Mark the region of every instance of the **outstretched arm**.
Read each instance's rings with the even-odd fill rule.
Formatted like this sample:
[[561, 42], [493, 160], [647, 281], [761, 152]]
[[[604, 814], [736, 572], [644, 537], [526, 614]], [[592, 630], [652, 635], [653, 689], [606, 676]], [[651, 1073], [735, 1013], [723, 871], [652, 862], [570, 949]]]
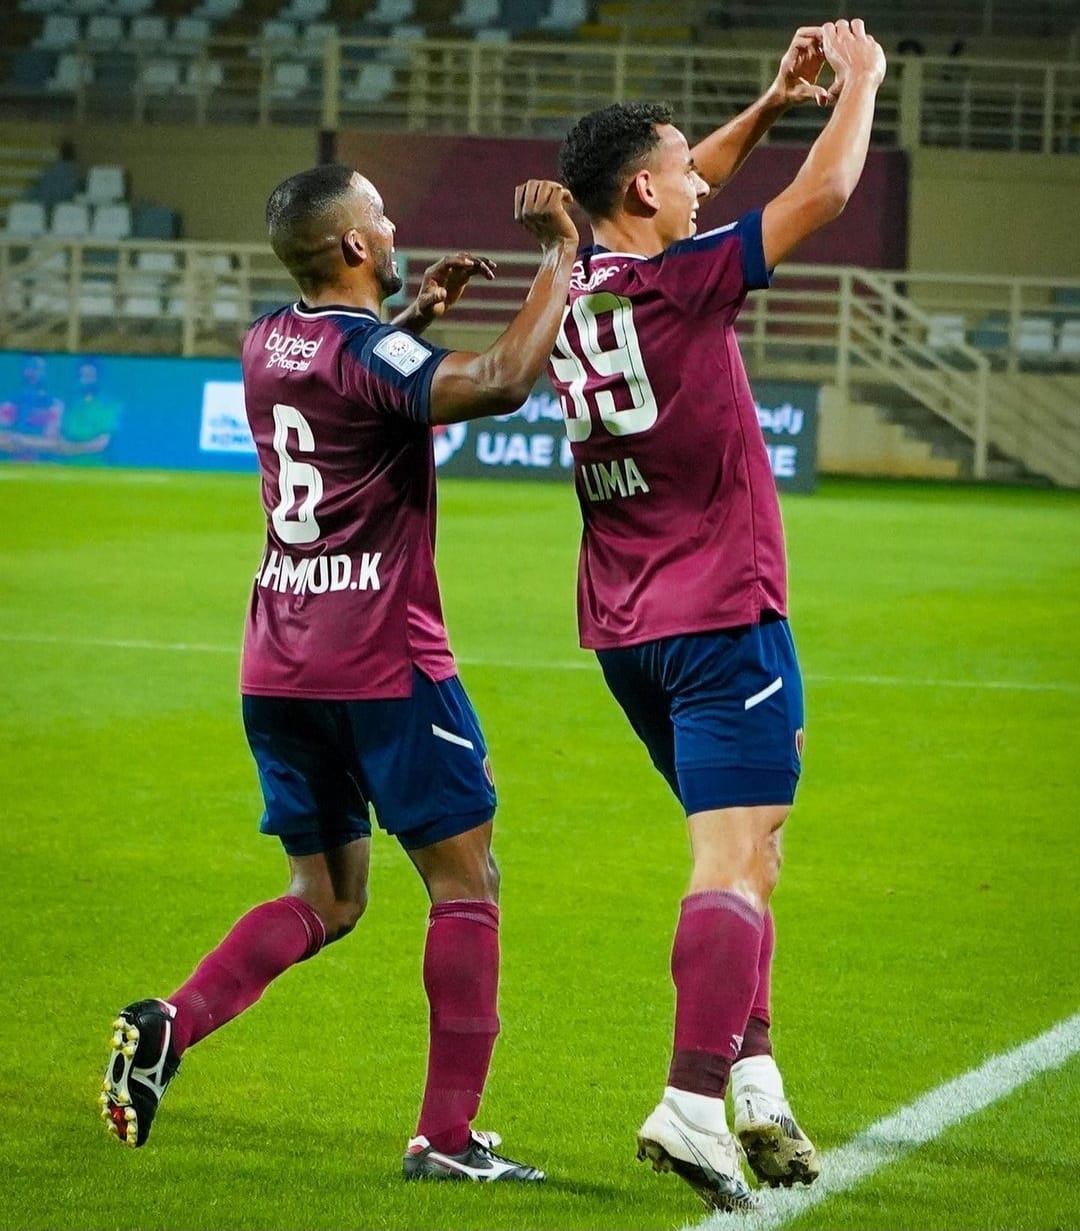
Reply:
[[798, 29], [780, 62], [776, 78], [762, 96], [728, 123], [699, 142], [691, 151], [698, 172], [715, 192], [731, 179], [755, 145], [781, 115], [792, 106], [811, 101], [825, 107], [832, 101], [830, 94], [816, 82], [825, 62], [822, 46], [822, 26], [806, 26]]
[[877, 92], [887, 68], [882, 47], [866, 32], [861, 18], [849, 23], [844, 20], [823, 25], [823, 51], [835, 77], [828, 94], [836, 100], [832, 116], [814, 143], [792, 184], [766, 205], [761, 218], [765, 261], [770, 270], [806, 238], [842, 213], [862, 174], [870, 138]]
[[483, 353], [453, 351], [435, 369], [430, 396], [431, 423], [444, 424], [511, 412], [525, 401], [546, 363], [555, 342], [565, 308], [578, 240], [577, 230], [567, 211], [572, 198], [567, 190], [557, 182], [531, 180], [515, 189], [515, 218], [541, 243], [542, 259], [522, 307], [498, 339]]
[[488, 280], [494, 279], [496, 266], [490, 259], [463, 252], [447, 255], [425, 270], [415, 301], [390, 321], [395, 326], [419, 336], [434, 320], [441, 319], [460, 298], [469, 280], [478, 273]]

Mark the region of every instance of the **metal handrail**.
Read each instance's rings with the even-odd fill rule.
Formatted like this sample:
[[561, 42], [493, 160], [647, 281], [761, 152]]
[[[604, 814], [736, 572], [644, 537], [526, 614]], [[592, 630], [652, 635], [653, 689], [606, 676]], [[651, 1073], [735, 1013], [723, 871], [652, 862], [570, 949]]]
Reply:
[[[217, 36], [198, 49], [95, 46], [84, 42], [67, 53], [78, 58], [75, 74], [54, 88], [13, 87], [11, 68], [18, 49], [0, 49], [0, 108], [77, 121], [302, 124], [333, 130], [343, 126], [462, 134], [558, 136], [580, 113], [617, 99], [668, 98], [689, 135], [698, 135], [722, 123], [764, 89], [775, 74], [778, 51], [742, 50], [697, 45], [522, 41], [483, 43], [474, 40], [329, 37], [317, 45]], [[1080, 65], [1075, 61], [894, 55], [879, 97], [874, 139], [878, 144], [1065, 152], [1080, 148]], [[793, 109], [778, 124], [774, 133], [783, 139], [807, 139], [821, 126], [812, 109]]]
[[[990, 380], [995, 371], [1013, 375], [1032, 363], [1055, 363], [1057, 370], [1080, 372], [1080, 281], [880, 271], [833, 265], [786, 265], [777, 272], [770, 292], [748, 297], [737, 327], [750, 368], [762, 374], [783, 363], [834, 385], [849, 399], [856, 384], [891, 385], [940, 416], [973, 441], [975, 476], [985, 477], [991, 444], [1008, 451], [1024, 445], [1030, 418], [1023, 391], [1006, 381]], [[0, 244], [0, 347], [14, 349], [134, 351], [189, 355], [236, 355], [247, 322], [264, 309], [293, 300], [296, 289], [266, 245], [132, 240], [110, 242], [1, 239]], [[534, 252], [491, 252], [499, 267], [498, 281], [471, 289], [438, 332], [457, 343], [468, 334], [476, 346], [486, 345], [518, 309], [538, 263]], [[988, 351], [969, 342], [972, 292], [980, 305], [1005, 305], [1021, 318], [1009, 321], [1002, 351]], [[1041, 304], [1042, 320], [1054, 319], [1061, 340], [1076, 339], [1053, 356], [1026, 354], [1020, 345], [1026, 314]], [[442, 253], [421, 248], [398, 254], [408, 273], [407, 292], [414, 293], [424, 268]], [[944, 308], [954, 309], [945, 315], [961, 332], [939, 333]], [[925, 303], [914, 292], [928, 286], [934, 291]]]

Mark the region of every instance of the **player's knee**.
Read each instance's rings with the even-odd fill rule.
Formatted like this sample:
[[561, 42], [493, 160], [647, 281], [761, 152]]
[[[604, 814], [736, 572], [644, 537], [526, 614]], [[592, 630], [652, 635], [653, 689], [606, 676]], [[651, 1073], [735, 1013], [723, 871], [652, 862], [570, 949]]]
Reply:
[[489, 850], [487, 858], [485, 873], [485, 899], [492, 902], [498, 903], [501, 883], [501, 872], [493, 856]]
[[368, 899], [366, 890], [357, 897], [347, 900], [336, 900], [321, 912], [327, 936], [326, 940], [327, 944], [340, 940], [353, 931], [366, 910]]

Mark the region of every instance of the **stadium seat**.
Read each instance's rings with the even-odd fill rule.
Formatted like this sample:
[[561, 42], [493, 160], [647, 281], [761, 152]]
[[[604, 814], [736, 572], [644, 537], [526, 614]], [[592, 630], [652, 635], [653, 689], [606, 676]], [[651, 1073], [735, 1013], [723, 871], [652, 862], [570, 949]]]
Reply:
[[112, 11], [121, 16], [135, 17], [148, 12], [154, 6], [154, 0], [113, 0]]
[[87, 202], [96, 205], [100, 205], [123, 201], [127, 197], [125, 172], [122, 166], [98, 164], [90, 167], [87, 173], [85, 195]]
[[107, 0], [68, 0], [66, 11], [76, 16], [87, 17], [105, 13], [109, 6]]
[[204, 46], [211, 36], [210, 22], [206, 17], [187, 15], [176, 18], [173, 24], [172, 37], [172, 46], [178, 51], [193, 52]]
[[131, 209], [126, 203], [111, 203], [96, 206], [93, 211], [90, 234], [93, 238], [113, 240], [130, 238], [132, 228]]
[[476, 41], [481, 43], [498, 44], [511, 42], [511, 30], [498, 26], [490, 26], [475, 30], [473, 36]]
[[972, 332], [970, 341], [973, 346], [985, 351], [1003, 351], [1008, 349], [1010, 341], [1009, 336], [1009, 320], [1007, 312], [992, 312], [980, 320]]
[[219, 61], [211, 59], [193, 59], [186, 64], [184, 72], [184, 90], [188, 93], [199, 93], [205, 90], [212, 90], [223, 85], [224, 81], [224, 67]]
[[137, 83], [145, 93], [156, 94], [171, 94], [177, 91], [180, 84], [180, 66], [176, 60], [153, 60], [144, 64]]
[[5, 230], [5, 236], [13, 238], [24, 238], [28, 239], [39, 238], [47, 232], [47, 217], [45, 207], [40, 201], [16, 200], [9, 206]]
[[113, 13], [99, 13], [89, 18], [86, 25], [85, 38], [87, 43], [110, 47], [121, 43], [124, 38], [124, 29], [123, 20], [120, 16]]
[[201, 0], [191, 11], [190, 16], [204, 17], [212, 22], [224, 20], [234, 15], [242, 6], [242, 0]]
[[407, 43], [422, 40], [425, 36], [425, 28], [419, 25], [407, 23], [398, 26], [388, 32], [388, 36], [392, 41], [391, 45], [380, 49], [376, 54], [376, 59], [385, 63], [394, 64], [407, 64], [410, 58]]
[[1017, 349], [1022, 354], [1030, 356], [1051, 355], [1054, 349], [1054, 324], [1050, 318], [1025, 316], [1021, 318], [1017, 341]]
[[59, 238], [86, 238], [90, 233], [90, 211], [85, 203], [70, 201], [58, 203], [53, 209], [50, 221], [49, 232], [52, 236]]
[[132, 208], [132, 238], [171, 240], [178, 238], [180, 229], [178, 213], [162, 206], [136, 202]]
[[162, 16], [152, 13], [144, 13], [132, 18], [129, 30], [129, 40], [138, 46], [161, 48], [167, 47], [168, 43], [166, 19]]
[[451, 20], [453, 25], [472, 30], [494, 25], [498, 22], [500, 14], [500, 0], [464, 0], [461, 10], [453, 16]]
[[364, 24], [385, 27], [392, 27], [408, 22], [415, 12], [415, 0], [376, 0], [376, 5], [363, 17]]
[[957, 314], [940, 313], [931, 315], [927, 336], [927, 344], [936, 349], [946, 349], [958, 345], [963, 345], [965, 341], [965, 317]]
[[29, 308], [31, 312], [52, 316], [66, 314], [69, 310], [69, 299], [66, 292], [59, 290], [53, 285], [39, 285], [30, 291]]
[[76, 52], [64, 52], [59, 55], [52, 74], [45, 82], [46, 89], [54, 93], [72, 93], [93, 81], [93, 67], [91, 61]]
[[27, 89], [41, 89], [53, 72], [57, 58], [56, 53], [44, 48], [22, 48], [15, 51], [11, 58], [10, 71], [5, 85]]
[[309, 88], [311, 83], [310, 74], [307, 64], [296, 61], [281, 61], [274, 64], [270, 88], [270, 96], [277, 100], [293, 99]]
[[353, 80], [345, 86], [343, 93], [346, 100], [350, 102], [380, 102], [387, 98], [393, 89], [395, 81], [394, 67], [390, 63], [370, 62], [360, 66]]
[[1072, 362], [1080, 359], [1080, 319], [1073, 318], [1064, 321], [1060, 327], [1058, 338], [1058, 354]]
[[588, 19], [588, 12], [585, 0], [552, 0], [547, 13], [538, 20], [538, 28], [549, 33], [569, 33], [575, 30]]
[[78, 310], [82, 317], [112, 317], [116, 311], [116, 302], [113, 282], [97, 279], [87, 279], [81, 285], [78, 302]]
[[298, 53], [308, 58], [320, 57], [323, 53], [325, 44], [328, 39], [337, 37], [340, 32], [335, 22], [315, 21], [304, 26], [302, 38], [299, 44], [294, 50]]
[[211, 311], [213, 319], [220, 322], [239, 321], [242, 317], [240, 288], [234, 284], [225, 283], [217, 285]]
[[326, 13], [329, 7], [329, 0], [291, 0], [276, 14], [280, 19], [302, 23], [307, 23], [320, 20]]
[[147, 319], [159, 319], [163, 313], [163, 304], [161, 296], [155, 293], [150, 289], [137, 289], [127, 293], [123, 293], [120, 298], [120, 314], [126, 318]]
[[77, 18], [65, 12], [63, 13], [50, 13], [45, 18], [42, 30], [34, 41], [33, 46], [51, 50], [63, 50], [73, 47], [78, 43], [80, 35], [80, 24]]
[[259, 41], [271, 43], [293, 43], [299, 39], [299, 26], [294, 22], [273, 18], [263, 22], [259, 32]]

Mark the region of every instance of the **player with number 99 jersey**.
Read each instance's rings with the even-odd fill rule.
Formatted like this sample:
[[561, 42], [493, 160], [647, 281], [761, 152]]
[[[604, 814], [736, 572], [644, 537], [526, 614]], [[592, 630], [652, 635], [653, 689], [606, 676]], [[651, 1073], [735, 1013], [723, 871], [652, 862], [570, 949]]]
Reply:
[[581, 251], [574, 271], [568, 305], [550, 367], [566, 419], [584, 525], [578, 579], [578, 613], [582, 646], [598, 650], [634, 645], [664, 637], [755, 624], [767, 612], [786, 617], [786, 575], [783, 533], [775, 485], [733, 326], [748, 290], [768, 286], [759, 210], [730, 225], [674, 243], [651, 259], [595, 246]]
[[448, 352], [381, 321], [373, 312], [341, 307], [313, 308], [297, 303], [263, 316], [251, 326], [242, 349], [246, 411], [259, 456], [267, 531], [266, 548], [254, 582], [246, 623], [241, 686], [244, 694], [346, 700], [409, 697], [414, 666], [436, 683], [456, 674], [444, 624], [435, 569], [435, 480], [428, 400], [434, 371]]

